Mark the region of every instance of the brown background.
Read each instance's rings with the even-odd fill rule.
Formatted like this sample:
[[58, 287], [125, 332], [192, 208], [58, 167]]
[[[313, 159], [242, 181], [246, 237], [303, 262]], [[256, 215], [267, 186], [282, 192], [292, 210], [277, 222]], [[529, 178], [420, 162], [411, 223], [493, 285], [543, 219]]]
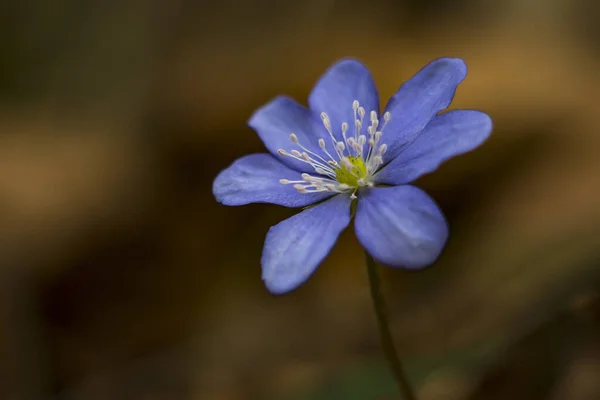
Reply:
[[[0, 399], [291, 399], [292, 393], [313, 389], [327, 399], [360, 399], [394, 391], [379, 349], [360, 249], [350, 228], [309, 283], [287, 296], [275, 298], [267, 294], [260, 279], [260, 253], [266, 229], [295, 211], [267, 205], [226, 208], [215, 203], [210, 190], [213, 177], [240, 155], [263, 150], [261, 143], [245, 123], [252, 111], [281, 92], [304, 102], [317, 77], [339, 57], [356, 56], [370, 68], [384, 100], [425, 63], [440, 56], [460, 56], [467, 61], [469, 72], [451, 107], [484, 109], [495, 121], [494, 135], [479, 150], [451, 161], [417, 182], [438, 201], [451, 223], [451, 240], [438, 265], [417, 274], [385, 268], [385, 290], [390, 304], [395, 338], [422, 399], [599, 399], [600, 350], [597, 291], [600, 280], [600, 110], [598, 105], [600, 54], [599, 7], [592, 1], [359, 0], [251, 1], [74, 1], [14, 0], [3, 5], [0, 20]], [[367, 389], [353, 387], [359, 379]]]

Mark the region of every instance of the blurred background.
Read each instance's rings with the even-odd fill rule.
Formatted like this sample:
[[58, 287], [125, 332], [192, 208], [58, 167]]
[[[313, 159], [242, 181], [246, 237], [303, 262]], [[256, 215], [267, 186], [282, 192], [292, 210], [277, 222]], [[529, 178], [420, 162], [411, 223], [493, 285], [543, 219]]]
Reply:
[[7, 400], [318, 399], [393, 399], [395, 388], [380, 350], [361, 251], [350, 227], [311, 281], [283, 298], [269, 295], [260, 280], [260, 254], [267, 229], [296, 211], [267, 205], [227, 208], [216, 203], [211, 194], [212, 178], [238, 156], [263, 150], [261, 142], [245, 123], [252, 112], [277, 94], [288, 94], [304, 104], [313, 83], [339, 57], [356, 56], [370, 68], [384, 100], [426, 63], [443, 55], [465, 58], [470, 71], [451, 107], [484, 109], [495, 120], [494, 134], [480, 149], [452, 160], [416, 183], [434, 197], [449, 218], [452, 238], [437, 265], [418, 273], [382, 268], [395, 339], [421, 400], [540, 399], [600, 399], [600, 113], [598, 107], [600, 52], [600, 6], [591, 0], [306, 0], [295, 2], [262, 0], [203, 2], [172, 0], [74, 1], [8, 0], [0, 8], [0, 396]]

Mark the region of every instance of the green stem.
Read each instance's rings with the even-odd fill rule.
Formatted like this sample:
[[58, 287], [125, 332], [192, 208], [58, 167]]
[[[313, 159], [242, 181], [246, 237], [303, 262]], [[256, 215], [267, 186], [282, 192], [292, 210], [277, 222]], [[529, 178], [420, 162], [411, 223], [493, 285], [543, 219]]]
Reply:
[[386, 356], [391, 371], [395, 379], [401, 394], [404, 400], [415, 400], [417, 399], [414, 393], [403, 369], [391, 335], [385, 302], [380, 286], [380, 281], [377, 270], [377, 265], [373, 258], [365, 252], [365, 256], [372, 300], [377, 318], [382, 348]]

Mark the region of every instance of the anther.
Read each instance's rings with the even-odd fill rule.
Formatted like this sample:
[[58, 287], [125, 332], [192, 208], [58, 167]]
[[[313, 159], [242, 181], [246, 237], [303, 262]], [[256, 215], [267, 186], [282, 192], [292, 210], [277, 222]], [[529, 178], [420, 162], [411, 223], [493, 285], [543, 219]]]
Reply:
[[382, 144], [379, 148], [379, 152], [381, 155], [385, 154], [385, 153], [387, 150], [387, 144]]
[[292, 183], [289, 180], [285, 179], [281, 179], [278, 181], [282, 184], [287, 184]]
[[347, 132], [348, 128], [349, 127], [347, 122], [343, 122], [341, 126], [342, 132], [344, 135]]
[[325, 125], [326, 128], [331, 128], [330, 120], [328, 116], [325, 112], [322, 112], [320, 115], [324, 125]]
[[389, 112], [385, 112], [384, 115], [384, 122], [387, 123], [390, 121], [391, 117], [391, 113]]
[[352, 107], [354, 111], [357, 111], [359, 107], [359, 103], [358, 100], [354, 100], [352, 104]]
[[292, 149], [291, 154], [296, 157], [300, 157], [303, 155], [297, 150], [293, 150]]
[[343, 152], [345, 148], [345, 146], [344, 142], [341, 142], [341, 141], [336, 144], [336, 147], [339, 152]]
[[324, 139], [320, 138], [318, 141], [319, 147], [324, 150], [325, 148], [325, 143]]
[[370, 113], [370, 118], [371, 122], [373, 122], [377, 120], [377, 115], [376, 111], [372, 110]]
[[359, 107], [358, 110], [358, 114], [361, 120], [362, 118], [363, 120], [365, 113], [365, 109], [363, 107]]
[[297, 137], [296, 134], [292, 133], [290, 134], [290, 138], [292, 142], [297, 144], [299, 142]]
[[284, 150], [282, 149], [278, 149], [277, 152], [280, 155], [285, 156], [289, 154]]
[[346, 157], [345, 157], [341, 160], [343, 165], [349, 170], [351, 170], [354, 166], [350, 160]]

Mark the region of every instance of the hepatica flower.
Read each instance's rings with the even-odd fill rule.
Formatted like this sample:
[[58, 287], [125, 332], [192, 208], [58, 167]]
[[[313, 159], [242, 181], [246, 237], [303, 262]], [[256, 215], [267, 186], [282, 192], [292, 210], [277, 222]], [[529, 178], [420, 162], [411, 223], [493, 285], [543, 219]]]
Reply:
[[374, 259], [388, 266], [416, 269], [430, 265], [438, 258], [448, 238], [448, 227], [442, 212], [428, 195], [410, 183], [422, 175], [434, 170], [445, 160], [474, 149], [489, 136], [492, 126], [491, 119], [483, 112], [471, 110], [455, 110], [439, 114], [448, 107], [460, 82], [466, 77], [466, 64], [461, 59], [441, 58], [430, 63], [400, 87], [380, 114], [378, 93], [369, 71], [356, 60], [342, 60], [331, 67], [319, 80], [309, 96], [307, 109], [288, 97], [277, 97], [254, 113], [248, 123], [259, 135], [270, 153], [243, 156], [218, 175], [213, 185], [214, 196], [224, 205], [237, 206], [252, 203], [270, 203], [288, 207], [306, 207], [302, 211], [270, 228], [265, 241], [261, 262], [263, 280], [271, 293], [280, 294], [294, 289], [306, 281], [332, 249], [340, 234], [350, 223], [353, 216], [355, 232], [360, 243]]

